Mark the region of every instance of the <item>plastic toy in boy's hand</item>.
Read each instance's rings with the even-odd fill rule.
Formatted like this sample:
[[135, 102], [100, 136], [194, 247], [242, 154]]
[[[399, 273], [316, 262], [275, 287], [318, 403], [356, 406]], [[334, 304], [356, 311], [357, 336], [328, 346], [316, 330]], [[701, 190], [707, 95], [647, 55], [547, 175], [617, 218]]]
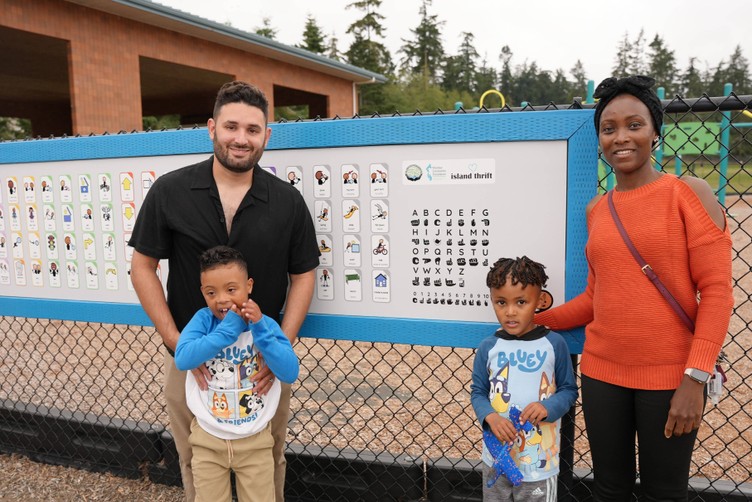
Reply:
[[[510, 454], [510, 445], [507, 443], [502, 444], [492, 432], [488, 431], [483, 431], [483, 437], [484, 441], [490, 453], [494, 459], [493, 468], [495, 471], [495, 476], [486, 483], [489, 488], [494, 485], [500, 475], [504, 475], [514, 487], [521, 484], [523, 477], [522, 473], [517, 467]], [[520, 424], [520, 409], [516, 407], [511, 407], [509, 414], [509, 419], [514, 425], [517, 431], [529, 432], [534, 427], [528, 420], [524, 424]]]

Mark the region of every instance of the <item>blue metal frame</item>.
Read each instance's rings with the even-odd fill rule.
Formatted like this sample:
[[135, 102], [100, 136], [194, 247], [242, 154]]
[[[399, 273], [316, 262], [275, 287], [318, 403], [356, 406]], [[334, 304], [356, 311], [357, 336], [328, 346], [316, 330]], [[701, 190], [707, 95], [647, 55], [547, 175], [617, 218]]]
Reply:
[[[268, 150], [447, 143], [469, 143], [535, 141], [568, 141], [568, 154], [565, 300], [569, 300], [584, 290], [587, 278], [587, 265], [584, 255], [587, 232], [584, 214], [587, 203], [597, 191], [597, 140], [592, 121], [593, 110], [563, 110], [542, 112], [484, 113], [337, 120], [271, 124], [273, 131]], [[0, 143], [0, 164], [210, 153], [213, 149], [205, 128], [192, 130], [156, 132]], [[482, 339], [497, 328], [496, 324], [488, 323], [316, 314], [309, 314], [299, 336], [360, 341], [475, 348]], [[0, 308], [0, 315], [121, 324], [152, 325], [140, 305], [5, 297]], [[572, 353], [581, 353], [584, 338], [583, 329], [563, 333]]]

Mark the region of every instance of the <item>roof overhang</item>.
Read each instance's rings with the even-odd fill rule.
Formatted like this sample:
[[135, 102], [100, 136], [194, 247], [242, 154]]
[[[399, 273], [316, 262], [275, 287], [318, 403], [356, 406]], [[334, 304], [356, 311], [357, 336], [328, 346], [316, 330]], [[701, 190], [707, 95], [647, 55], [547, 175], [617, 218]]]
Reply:
[[280, 43], [271, 39], [199, 17], [147, 0], [66, 0], [66, 1], [142, 23], [220, 44], [274, 60], [283, 62], [354, 82], [356, 84], [383, 83], [388, 80], [382, 75], [297, 48]]

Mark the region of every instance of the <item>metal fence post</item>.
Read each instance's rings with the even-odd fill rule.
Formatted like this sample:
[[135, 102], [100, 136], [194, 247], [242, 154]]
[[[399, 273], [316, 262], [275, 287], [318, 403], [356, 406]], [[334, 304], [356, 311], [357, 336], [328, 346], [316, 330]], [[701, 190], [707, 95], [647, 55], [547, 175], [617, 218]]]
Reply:
[[[662, 168], [664, 152], [663, 147], [663, 141], [665, 126], [663, 123], [659, 132], [659, 136], [657, 146], [655, 150], [655, 156], [656, 162], [655, 166], [658, 171]], [[665, 96], [665, 87], [657, 87], [657, 95], [660, 100], [664, 100]]]
[[[728, 161], [730, 152], [729, 148], [730, 134], [730, 112], [721, 112], [722, 117], [720, 125], [721, 131], [720, 146], [720, 160], [719, 167], [720, 171], [718, 192], [717, 192], [719, 203], [725, 207], [725, 197], [726, 193]], [[725, 83], [722, 95], [727, 96], [731, 94], [733, 87], [732, 83]]]

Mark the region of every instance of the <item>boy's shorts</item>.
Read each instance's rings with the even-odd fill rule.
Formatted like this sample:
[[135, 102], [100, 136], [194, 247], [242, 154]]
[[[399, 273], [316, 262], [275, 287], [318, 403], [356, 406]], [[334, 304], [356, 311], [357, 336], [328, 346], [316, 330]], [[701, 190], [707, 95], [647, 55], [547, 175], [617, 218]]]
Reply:
[[557, 498], [557, 482], [558, 476], [553, 476], [540, 481], [530, 482], [524, 482], [517, 486], [513, 486], [504, 475], [499, 476], [495, 483], [491, 488], [487, 487], [487, 481], [495, 475], [494, 469], [484, 463], [483, 466], [483, 502], [506, 502], [510, 501], [519, 502], [527, 501], [540, 502], [556, 502]]

